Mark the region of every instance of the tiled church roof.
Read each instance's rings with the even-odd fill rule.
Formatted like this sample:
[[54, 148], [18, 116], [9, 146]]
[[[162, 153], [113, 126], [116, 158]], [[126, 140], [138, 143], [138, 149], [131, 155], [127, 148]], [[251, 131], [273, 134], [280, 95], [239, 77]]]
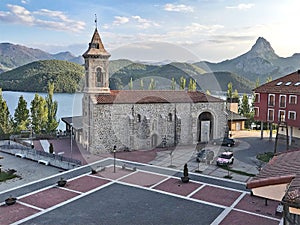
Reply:
[[111, 104], [115, 103], [122, 104], [136, 104], [157, 103], [186, 103], [209, 102], [223, 102], [224, 100], [196, 91], [180, 91], [168, 90], [170, 91], [162, 90], [111, 90], [110, 94], [102, 94], [96, 95], [97, 103], [100, 104]]
[[260, 86], [253, 90], [257, 93], [281, 93], [288, 94], [286, 93], [300, 94], [300, 70], [299, 70], [295, 72], [267, 83]]
[[110, 55], [105, 49], [99, 34], [97, 28], [96, 28], [93, 35], [91, 42], [89, 43], [89, 47], [87, 51], [83, 54], [83, 57], [92, 56], [98, 56], [100, 55], [109, 57]]

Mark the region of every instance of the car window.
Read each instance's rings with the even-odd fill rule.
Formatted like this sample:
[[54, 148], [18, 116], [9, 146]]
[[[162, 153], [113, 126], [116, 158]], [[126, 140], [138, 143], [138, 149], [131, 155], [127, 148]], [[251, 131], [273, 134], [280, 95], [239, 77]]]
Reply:
[[230, 159], [232, 156], [232, 154], [221, 154], [221, 156], [219, 157], [226, 159]]

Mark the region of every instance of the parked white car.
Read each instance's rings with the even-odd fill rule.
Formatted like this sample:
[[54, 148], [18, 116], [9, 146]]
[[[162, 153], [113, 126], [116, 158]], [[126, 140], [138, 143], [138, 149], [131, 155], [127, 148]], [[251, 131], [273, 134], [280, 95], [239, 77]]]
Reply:
[[218, 166], [227, 165], [231, 164], [235, 161], [234, 160], [233, 152], [227, 151], [225, 152], [224, 152], [218, 157], [216, 162]]

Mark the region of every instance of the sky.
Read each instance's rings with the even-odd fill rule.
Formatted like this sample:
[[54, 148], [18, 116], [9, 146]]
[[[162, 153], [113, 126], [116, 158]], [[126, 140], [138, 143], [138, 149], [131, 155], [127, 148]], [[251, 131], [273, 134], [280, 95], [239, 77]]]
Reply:
[[270, 42], [276, 54], [282, 57], [287, 57], [300, 52], [299, 34], [300, 34], [298, 13], [300, 6], [300, 0], [192, 0], [107, 0], [0, 0], [0, 43], [7, 42], [33, 48], [37, 48], [52, 53], [56, 53], [64, 51], [71, 51], [75, 56], [83, 54], [87, 48], [95, 28], [97, 27], [105, 47], [112, 55], [111, 59], [124, 58], [143, 61], [160, 61], [164, 60], [181, 61], [203, 61], [218, 62], [236, 57], [250, 50], [258, 37], [263, 37]]

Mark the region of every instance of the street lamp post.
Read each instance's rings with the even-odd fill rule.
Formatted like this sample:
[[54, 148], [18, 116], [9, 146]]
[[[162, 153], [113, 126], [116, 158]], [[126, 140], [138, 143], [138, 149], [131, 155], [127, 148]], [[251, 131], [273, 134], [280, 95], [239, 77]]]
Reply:
[[114, 174], [116, 171], [116, 146], [115, 144], [113, 148], [114, 158]]
[[73, 128], [73, 124], [71, 123], [70, 123], [70, 144], [71, 158], [72, 158], [73, 149], [72, 142], [72, 134], [73, 130], [72, 132]]

